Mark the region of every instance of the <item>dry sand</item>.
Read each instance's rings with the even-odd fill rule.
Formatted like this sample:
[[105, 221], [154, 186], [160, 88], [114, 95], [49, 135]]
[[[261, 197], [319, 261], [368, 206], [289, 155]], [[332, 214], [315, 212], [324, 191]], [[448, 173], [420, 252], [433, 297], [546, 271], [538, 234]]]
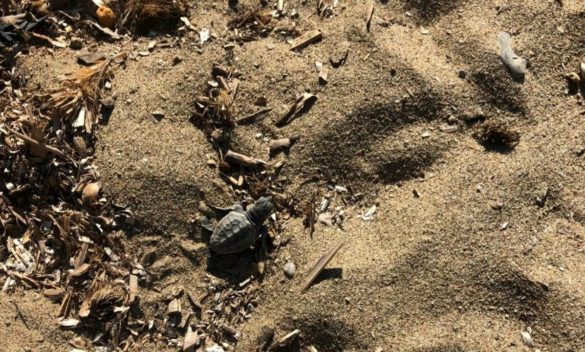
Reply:
[[[316, 1], [288, 1], [285, 6], [299, 10], [299, 18], [279, 21], [279, 26], [300, 31], [322, 29], [324, 39], [296, 54], [278, 33], [236, 47], [231, 57], [223, 47], [230, 40], [224, 26], [234, 14], [225, 2], [199, 1], [190, 5], [193, 26], [213, 28], [218, 37], [205, 45], [202, 54], [194, 50], [195, 34], [165, 38], [178, 45], [155, 49], [151, 55], [131, 60], [112, 82], [117, 104], [108, 124], [100, 128], [96, 157], [108, 195], [133, 206], [140, 221], [137, 232], [127, 239], [129, 249], [138, 258], [153, 251], [155, 259], [148, 268], [164, 291], [141, 290], [141, 311], [147, 319], [163, 317], [167, 307], [159, 302], [177, 287], [203, 289], [211, 265], [197, 224], [199, 200], [227, 206], [237, 200], [233, 190], [206, 165], [207, 155], [215, 153], [202, 132], [189, 121], [194, 109], [194, 96], [204, 93], [212, 64], [231, 61], [242, 74], [240, 94], [235, 103], [236, 117], [256, 111], [255, 99], [265, 96], [273, 112], [253, 125], [238, 127], [232, 140], [236, 150], [267, 159], [267, 144], [254, 136], [258, 133], [271, 137], [301, 136], [300, 142], [291, 148], [283, 174], [291, 181], [288, 191], [305, 200], [313, 189], [326, 193], [326, 184], [348, 186], [366, 196], [358, 205], [348, 207], [343, 229], [318, 224], [312, 239], [304, 232], [301, 218], [288, 220], [282, 235], [285, 241], [260, 288], [259, 304], [250, 319], [237, 327], [242, 335], [235, 350], [254, 351], [261, 326], [276, 327], [278, 337], [300, 328], [303, 350], [312, 345], [319, 351], [407, 351], [428, 352], [469, 351], [585, 351], [585, 154], [584, 100], [578, 95], [568, 95], [564, 73], [577, 70], [585, 54], [585, 3], [575, 0], [551, 1], [376, 1], [370, 33], [364, 29], [368, 2], [340, 0], [332, 18], [320, 19], [316, 14]], [[57, 307], [35, 292], [21, 292], [18, 298], [2, 296], [0, 311], [0, 350], [21, 351], [25, 346], [37, 351], [64, 350], [70, 334], [59, 332], [52, 320]], [[19, 63], [41, 90], [50, 88], [51, 79], [76, 67], [75, 51], [35, 48]], [[471, 137], [476, 125], [466, 121], [477, 115], [506, 123], [520, 133], [520, 142], [512, 151], [488, 151]], [[511, 33], [515, 51], [530, 61], [525, 83], [513, 82], [498, 58], [497, 35], [502, 29]], [[306, 90], [319, 96], [311, 111], [281, 129], [274, 128], [274, 121], [286, 112], [296, 95]], [[304, 295], [299, 291], [312, 264], [340, 239], [345, 245], [316, 282]], [[330, 67], [329, 58], [346, 40], [350, 44], [347, 62], [337, 69]], [[328, 84], [320, 87], [314, 62], [323, 62], [329, 71]], [[379, 207], [372, 222], [363, 221], [356, 216], [375, 203]], [[297, 265], [297, 275], [290, 281], [281, 271], [289, 259]], [[17, 301], [31, 328], [21, 324], [11, 300]], [[531, 328], [534, 347], [525, 346], [520, 333]], [[162, 109], [167, 116], [157, 123], [147, 113]], [[150, 38], [137, 37], [129, 45], [145, 48]], [[240, 9], [256, 8], [256, 1], [240, 1]], [[115, 45], [96, 43], [96, 50], [114, 50]], [[319, 175], [320, 182], [302, 184], [313, 175]], [[236, 282], [246, 279], [235, 274], [226, 276]], [[442, 131], [449, 126], [458, 126], [454, 134]], [[166, 346], [152, 346], [150, 350], [166, 350]], [[183, 62], [171, 64], [177, 54]], [[333, 206], [344, 205], [337, 196]]]

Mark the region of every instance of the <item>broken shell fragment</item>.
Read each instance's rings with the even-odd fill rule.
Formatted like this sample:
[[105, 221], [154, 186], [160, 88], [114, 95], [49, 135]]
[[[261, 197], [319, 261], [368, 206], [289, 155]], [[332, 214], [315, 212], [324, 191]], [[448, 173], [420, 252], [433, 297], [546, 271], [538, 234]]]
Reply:
[[530, 333], [528, 331], [524, 331], [522, 332], [521, 333], [522, 339], [524, 343], [527, 347], [534, 347], [534, 343]]

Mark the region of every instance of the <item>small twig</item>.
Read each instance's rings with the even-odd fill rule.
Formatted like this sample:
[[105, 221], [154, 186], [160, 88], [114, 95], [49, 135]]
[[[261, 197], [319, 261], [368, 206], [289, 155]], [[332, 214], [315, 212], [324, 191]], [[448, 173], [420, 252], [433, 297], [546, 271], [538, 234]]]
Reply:
[[19, 317], [20, 318], [27, 329], [30, 330], [30, 328], [20, 309], [16, 303], [17, 302], [12, 302], [14, 305], [16, 309], [17, 313]]
[[65, 153], [64, 153], [60, 150], [49, 145], [42, 143], [41, 143], [30, 137], [6, 127], [7, 131], [8, 131], [18, 137], [25, 141], [42, 148], [46, 148], [47, 150], [48, 151], [64, 159], [69, 159]]
[[244, 167], [253, 168], [260, 166], [263, 166], [267, 164], [265, 161], [251, 157], [229, 150], [225, 155], [225, 160]]
[[239, 119], [235, 122], [238, 124], [244, 124], [252, 122], [255, 118], [263, 114], [270, 112], [273, 109], [271, 108], [266, 108], [261, 110], [260, 110], [242, 118]]

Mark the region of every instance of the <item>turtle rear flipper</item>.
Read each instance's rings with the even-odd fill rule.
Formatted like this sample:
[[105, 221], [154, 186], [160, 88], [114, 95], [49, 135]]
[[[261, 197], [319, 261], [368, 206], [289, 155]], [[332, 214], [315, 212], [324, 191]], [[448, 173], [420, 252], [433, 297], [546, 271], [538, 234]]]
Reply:
[[208, 216], [202, 215], [200, 219], [201, 227], [206, 230], [210, 232], [213, 232], [215, 228], [215, 227], [207, 217]]

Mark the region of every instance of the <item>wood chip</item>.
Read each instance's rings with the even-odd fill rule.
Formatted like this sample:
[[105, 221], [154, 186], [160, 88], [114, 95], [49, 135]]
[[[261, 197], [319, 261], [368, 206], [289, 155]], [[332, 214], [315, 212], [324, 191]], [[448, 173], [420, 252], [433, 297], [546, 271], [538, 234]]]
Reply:
[[89, 271], [91, 267], [90, 264], [86, 263], [85, 263], [83, 264], [82, 264], [71, 272], [70, 271], [69, 278], [71, 280], [73, 280], [80, 277], [85, 274]]
[[129, 304], [133, 303], [136, 299], [138, 292], [138, 276], [131, 274], [129, 280]]
[[[75, 261], [75, 268], [78, 268], [85, 262], [87, 255], [89, 247], [89, 243], [85, 242], [81, 244], [81, 248], [79, 252], [79, 254]], [[89, 187], [87, 186], [84, 187], [84, 192]]]
[[179, 299], [173, 299], [169, 304], [168, 308], [167, 313], [169, 316], [174, 315], [181, 315], [182, 310], [181, 305], [181, 303]]
[[96, 52], [92, 53], [88, 53], [80, 55], [79, 55], [77, 59], [78, 63], [82, 64], [83, 65], [90, 66], [102, 61], [106, 60], [106, 54], [105, 54], [101, 52]]
[[318, 80], [320, 85], [326, 85], [328, 82], [328, 71], [326, 68], [322, 68], [319, 73]]
[[61, 317], [65, 317], [69, 315], [71, 303], [71, 292], [68, 292], [65, 296], [61, 304], [58, 316]]
[[299, 50], [304, 48], [309, 45], [317, 42], [322, 39], [322, 33], [318, 30], [311, 30], [306, 32], [300, 36], [291, 41], [291, 50]]
[[245, 167], [251, 168], [255, 168], [259, 166], [262, 166], [267, 164], [265, 161], [234, 152], [230, 150], [226, 153], [225, 158], [226, 161]]
[[185, 335], [182, 350], [185, 351], [191, 350], [196, 346], [199, 344], [199, 340], [197, 334], [193, 331], [191, 327], [189, 326]]
[[317, 99], [315, 95], [305, 92], [298, 98], [296, 100], [289, 110], [281, 119], [277, 121], [275, 125], [278, 127], [283, 127], [291, 122], [297, 117], [306, 112], [310, 109]]
[[58, 301], [62, 299], [64, 297], [65, 293], [63, 289], [61, 288], [51, 288], [43, 291], [43, 294], [48, 298], [54, 301]]
[[366, 20], [366, 26], [367, 32], [370, 32], [371, 23], [374, 12], [374, 1], [371, 1], [369, 6], [368, 8]]
[[343, 242], [340, 242], [336, 245], [324, 255], [323, 255], [315, 265], [309, 274], [307, 280], [302, 288], [301, 292], [305, 292], [325, 267], [332, 259], [343, 245]]

